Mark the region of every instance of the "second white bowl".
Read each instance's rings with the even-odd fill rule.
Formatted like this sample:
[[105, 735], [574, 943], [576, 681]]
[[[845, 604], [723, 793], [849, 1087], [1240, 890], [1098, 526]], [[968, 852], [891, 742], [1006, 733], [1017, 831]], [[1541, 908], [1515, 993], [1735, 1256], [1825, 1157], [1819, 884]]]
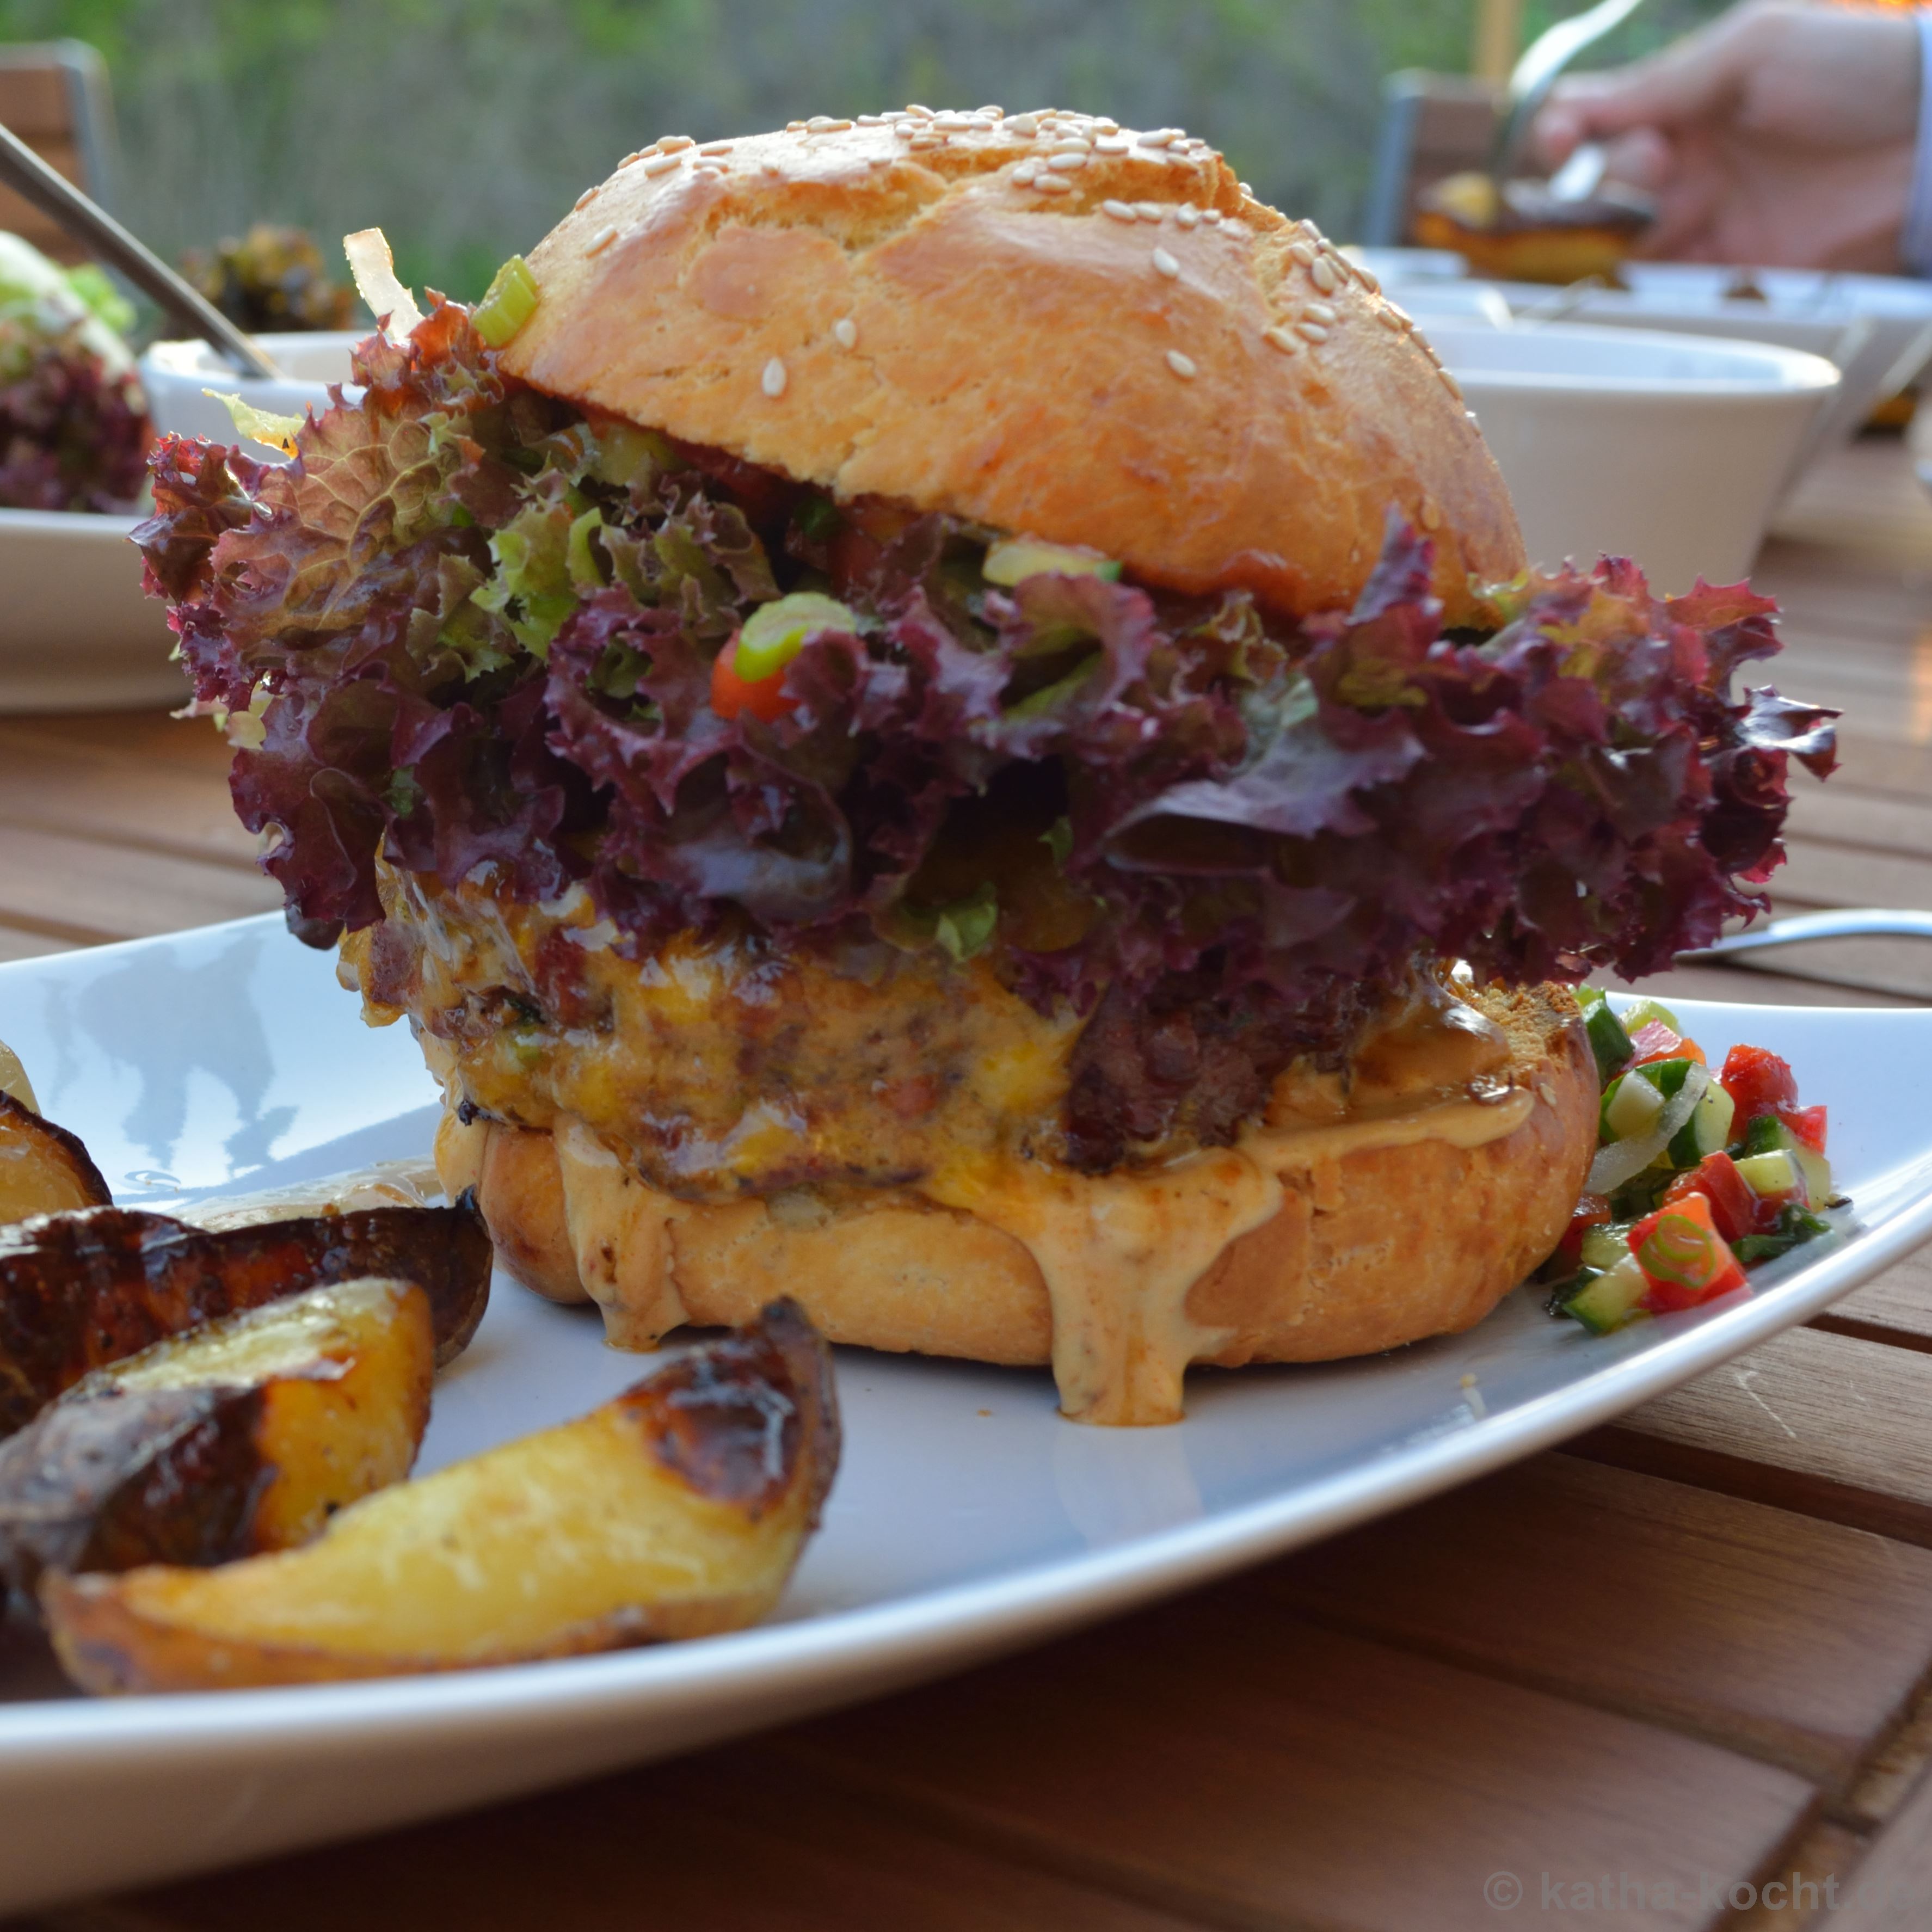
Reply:
[[[285, 374], [280, 382], [246, 376], [232, 369], [206, 344], [193, 340], [154, 343], [140, 361], [140, 374], [157, 430], [232, 444], [238, 440], [226, 406], [208, 390], [238, 394], [254, 406], [268, 413], [297, 415], [310, 408], [319, 415], [329, 406], [329, 385], [350, 383], [351, 350], [369, 332], [268, 333], [256, 338], [262, 348]], [[248, 440], [241, 446], [258, 460], [284, 460], [280, 451]]]
[[1712, 583], [1732, 582], [1748, 574], [1786, 475], [1815, 417], [1839, 387], [1839, 370], [1819, 356], [1762, 345], [1642, 331], [1554, 326], [1504, 328], [1430, 323], [1426, 335], [1458, 381], [1509, 485], [1532, 560], [1551, 567], [1568, 558], [1587, 566], [1600, 554], [1633, 556], [1660, 594], [1687, 592], [1700, 575]]

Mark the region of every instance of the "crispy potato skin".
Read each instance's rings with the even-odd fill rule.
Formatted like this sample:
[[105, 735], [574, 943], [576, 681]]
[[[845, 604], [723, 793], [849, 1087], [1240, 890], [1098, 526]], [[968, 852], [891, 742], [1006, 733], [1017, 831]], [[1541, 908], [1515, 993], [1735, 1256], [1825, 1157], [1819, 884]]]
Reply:
[[58, 1653], [74, 1681], [95, 1694], [237, 1688], [470, 1668], [599, 1651], [742, 1628], [772, 1607], [815, 1523], [838, 1463], [839, 1433], [829, 1350], [793, 1305], [778, 1304], [754, 1326], [670, 1358], [653, 1375], [578, 1420], [518, 1441], [345, 1510], [306, 1548], [209, 1570], [154, 1566], [116, 1576], [46, 1572], [39, 1595]]
[[44, 1405], [87, 1373], [199, 1324], [318, 1286], [374, 1276], [413, 1280], [429, 1298], [440, 1366], [466, 1346], [487, 1304], [492, 1258], [488, 1230], [473, 1202], [466, 1198], [450, 1208], [379, 1208], [208, 1232], [142, 1210], [99, 1208], [31, 1220], [0, 1232], [0, 1437], [22, 1428]]
[[407, 1475], [428, 1420], [434, 1345], [427, 1298], [412, 1283], [370, 1280], [316, 1289], [170, 1339], [84, 1379], [0, 1448], [0, 1578], [28, 1597], [44, 1569], [118, 1571], [156, 1562], [202, 1567], [302, 1544], [319, 1532], [334, 1511]]
[[112, 1198], [105, 1181], [78, 1136], [45, 1119], [11, 1094], [0, 1090], [0, 1225], [41, 1214], [108, 1204]]

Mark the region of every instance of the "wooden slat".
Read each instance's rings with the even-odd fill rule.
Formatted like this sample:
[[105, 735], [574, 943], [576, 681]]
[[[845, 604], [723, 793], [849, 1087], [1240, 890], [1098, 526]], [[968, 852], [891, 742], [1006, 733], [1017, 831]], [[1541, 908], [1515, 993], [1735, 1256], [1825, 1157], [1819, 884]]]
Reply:
[[1837, 1303], [1826, 1314], [1815, 1318], [1811, 1326], [1864, 1340], [1932, 1351], [1932, 1248], [1924, 1249]]
[[177, 718], [163, 710], [0, 720], [0, 754], [20, 748], [67, 756], [98, 766], [164, 764], [202, 773], [218, 784], [224, 784], [230, 755], [224, 741], [208, 722]]
[[71, 134], [73, 126], [72, 99], [67, 70], [55, 63], [38, 61], [33, 63], [0, 62], [0, 122], [39, 150], [49, 137]]
[[1932, 1547], [1932, 1437], [1924, 1424], [1932, 1412], [1932, 1356], [1808, 1328], [1786, 1334], [1695, 1382], [1636, 1409], [1612, 1427], [1591, 1432], [1570, 1446], [1577, 1453]]
[[880, 1704], [793, 1734], [796, 1749], [1000, 1850], [1230, 1925], [1494, 1930], [1499, 1917], [1483, 1888], [1499, 1871], [1515, 1874], [1535, 1905], [1543, 1874], [1571, 1883], [1622, 1871], [1676, 1887], [1677, 1904], [1639, 1922], [1690, 1926], [1712, 1922], [1696, 1904], [1700, 1872], [1749, 1874], [1772, 1858], [1809, 1810], [1811, 1790], [1801, 1778], [1710, 1744], [1295, 1620], [1270, 1592], [1252, 1587], [1221, 1591], [922, 1694]]
[[1560, 1455], [1536, 1460], [1409, 1513], [1398, 1522], [1343, 1538], [1266, 1572], [1266, 1582], [1305, 1612], [1538, 1688], [1690, 1730], [1841, 1788], [1869, 1750], [1904, 1718], [1932, 1649], [1932, 1553], [1776, 1509]]
[[268, 879], [231, 866], [125, 848], [40, 831], [16, 828], [0, 836], [0, 923], [81, 941], [140, 937], [274, 909], [281, 903], [280, 890]]
[[1842, 1876], [1832, 1904], [1825, 1904], [1810, 1923], [1821, 1932], [1924, 1932], [1932, 1919], [1932, 1779], [1925, 1781], [1874, 1844], [1862, 1862]]
[[1201, 1922], [1000, 1858], [887, 1809], [838, 1774], [757, 1748], [741, 1748], [484, 1813], [449, 1826], [398, 1834], [116, 1901], [110, 1926], [92, 1924], [87, 1913], [50, 1915], [50, 1932], [237, 1932], [420, 1931], [422, 1928], [490, 1928], [491, 1932], [638, 1932], [638, 1928], [783, 1928], [783, 1932], [856, 1932], [856, 1928], [905, 1928], [905, 1932], [1182, 1932]]
[[39, 748], [0, 748], [0, 826], [82, 835], [128, 848], [170, 853], [254, 872], [255, 839], [237, 820], [224, 778], [168, 763], [76, 758]]

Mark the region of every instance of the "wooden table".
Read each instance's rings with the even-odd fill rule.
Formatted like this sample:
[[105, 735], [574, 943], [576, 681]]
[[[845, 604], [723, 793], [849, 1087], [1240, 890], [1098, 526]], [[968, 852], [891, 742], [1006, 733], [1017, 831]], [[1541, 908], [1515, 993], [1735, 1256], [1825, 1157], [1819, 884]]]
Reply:
[[[1432, 1503], [1157, 1610], [929, 1688], [682, 1761], [448, 1821], [37, 1920], [70, 1932], [412, 1932], [448, 1925], [509, 1932], [669, 1928], [1072, 1928], [1121, 1932], [1192, 1927], [1438, 1928], [1570, 1924], [1932, 1926], [1932, 1265], [1922, 1256], [1750, 1357], [1566, 1447]], [[1826, 791], [1801, 781], [1782, 904], [1932, 905], [1932, 514], [1895, 442], [1866, 442], [1831, 466], [1790, 517], [1759, 573], [1790, 611], [1784, 687], [1844, 707], [1846, 769]], [[122, 717], [0, 722], [0, 957], [158, 932], [274, 904], [226, 808], [220, 749], [207, 728]], [[1732, 998], [1904, 1004], [1932, 995], [1932, 946], [1870, 940], [1780, 956], [1778, 973], [1704, 968], [1654, 988]], [[1830, 1909], [1859, 1880], [1871, 1889], [1862, 1912]]]

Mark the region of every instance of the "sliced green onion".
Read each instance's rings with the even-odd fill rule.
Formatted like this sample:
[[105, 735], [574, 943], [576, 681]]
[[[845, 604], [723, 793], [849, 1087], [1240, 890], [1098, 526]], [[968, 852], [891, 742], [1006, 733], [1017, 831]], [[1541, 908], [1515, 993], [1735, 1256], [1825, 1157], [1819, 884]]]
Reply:
[[1120, 562], [1085, 548], [1050, 544], [1030, 538], [1019, 538], [999, 540], [988, 548], [981, 568], [986, 582], [1010, 588], [1032, 576], [1048, 574], [1096, 576], [1108, 580], [1118, 580], [1121, 573]]
[[483, 298], [472, 313], [471, 322], [487, 345], [494, 350], [501, 350], [510, 342], [530, 319], [539, 302], [539, 290], [527, 262], [520, 255], [513, 255], [499, 268]]
[[938, 915], [934, 937], [956, 961], [962, 963], [982, 950], [992, 938], [998, 921], [998, 909], [995, 890], [991, 884], [983, 884], [973, 895], [941, 910]]
[[818, 592], [799, 591], [760, 606], [746, 622], [740, 633], [733, 667], [740, 681], [755, 684], [775, 676], [796, 656], [811, 634], [828, 631], [856, 632], [860, 620], [848, 607]]

